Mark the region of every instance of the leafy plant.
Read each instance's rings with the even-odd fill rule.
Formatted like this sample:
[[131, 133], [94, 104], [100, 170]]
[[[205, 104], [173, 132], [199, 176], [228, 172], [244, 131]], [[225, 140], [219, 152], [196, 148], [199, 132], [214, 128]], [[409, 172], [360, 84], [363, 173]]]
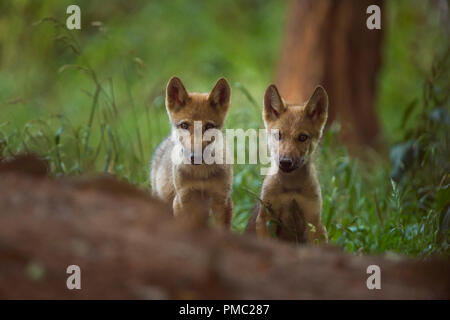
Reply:
[[[443, 249], [447, 248], [450, 240], [448, 231], [449, 223], [450, 189], [450, 117], [449, 113], [450, 107], [449, 96], [450, 82], [449, 78], [450, 68], [450, 48], [445, 53], [435, 61], [428, 77], [423, 86], [423, 93], [421, 101], [415, 99], [405, 111], [403, 116], [402, 127], [405, 133], [403, 139], [391, 149], [391, 157], [393, 164], [391, 176], [397, 182], [401, 192], [405, 195], [404, 203], [414, 203], [409, 209], [424, 217], [433, 216], [438, 216], [440, 226], [436, 241], [442, 245]], [[417, 110], [414, 125], [407, 127], [408, 121], [415, 108]]]

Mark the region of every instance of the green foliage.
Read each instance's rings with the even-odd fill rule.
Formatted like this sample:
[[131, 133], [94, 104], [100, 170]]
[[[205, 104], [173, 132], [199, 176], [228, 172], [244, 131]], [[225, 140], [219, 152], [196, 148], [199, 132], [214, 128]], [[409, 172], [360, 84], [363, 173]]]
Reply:
[[[449, 224], [450, 208], [450, 130], [450, 117], [449, 113], [450, 107], [449, 91], [450, 87], [450, 46], [446, 53], [434, 62], [423, 88], [423, 96], [421, 101], [414, 100], [405, 111], [402, 122], [404, 131], [403, 139], [391, 149], [391, 157], [393, 164], [391, 176], [399, 184], [399, 188], [407, 197], [406, 201], [415, 204], [408, 209], [417, 215], [439, 217], [439, 230], [435, 236], [437, 241], [442, 243], [443, 248], [448, 248], [450, 240]], [[408, 120], [413, 108], [417, 109], [417, 121], [418, 125], [408, 126]]]
[[419, 196], [409, 188], [400, 187], [389, 175], [389, 163], [381, 159], [374, 159], [375, 166], [360, 162], [355, 159], [349, 158], [347, 150], [335, 141], [335, 135], [331, 129], [327, 134], [322, 150], [321, 161], [321, 179], [323, 199], [323, 220], [328, 231], [330, 242], [337, 244], [349, 252], [368, 253], [379, 253], [391, 251], [409, 255], [426, 255], [434, 253], [448, 254], [447, 244], [438, 240], [439, 220], [439, 213], [433, 210], [432, 206], [424, 207]]
[[[403, 133], [402, 124], [404, 111], [411, 107], [410, 102], [420, 97], [424, 74], [428, 73], [431, 69], [434, 58], [437, 53], [441, 53], [447, 51], [449, 34], [448, 23], [448, 15], [444, 14], [449, 1], [398, 0], [394, 1], [385, 1], [384, 5], [382, 30], [384, 30], [384, 48], [382, 54], [382, 66], [378, 81], [378, 99], [377, 107], [379, 111], [378, 115], [383, 131], [383, 136], [389, 141], [401, 139]], [[409, 110], [416, 115], [417, 110]]]
[[[233, 84], [239, 82], [245, 84], [247, 90], [260, 97], [270, 79], [282, 37], [285, 1], [268, 0], [223, 1], [128, 1], [124, 0], [106, 1], [76, 1], [81, 8], [82, 30], [70, 31], [60, 25], [65, 23], [67, 6], [74, 3], [68, 0], [48, 1], [1, 1], [0, 6], [0, 32], [0, 95], [2, 118], [8, 119], [13, 126], [22, 126], [28, 121], [51, 114], [62, 114], [81, 123], [82, 116], [90, 112], [91, 97], [95, 92], [83, 72], [77, 72], [69, 66], [78, 65], [95, 70], [98, 81], [107, 85], [109, 81], [113, 82], [116, 105], [124, 124], [131, 132], [134, 117], [130, 103], [132, 98], [137, 109], [138, 121], [144, 126], [144, 108], [163, 107], [165, 86], [170, 76], [177, 75], [182, 79], [188, 90], [202, 92], [208, 91], [220, 76], [224, 76]], [[235, 90], [232, 97], [234, 106], [231, 117], [247, 125], [259, 123], [259, 117], [253, 116], [242, 121], [251, 107], [242, 90]]]

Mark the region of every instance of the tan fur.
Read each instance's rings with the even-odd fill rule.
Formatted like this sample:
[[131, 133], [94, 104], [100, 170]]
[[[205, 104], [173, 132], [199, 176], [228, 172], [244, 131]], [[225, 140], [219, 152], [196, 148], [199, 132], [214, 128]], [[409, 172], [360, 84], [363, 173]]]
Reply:
[[[207, 124], [219, 130], [223, 128], [230, 101], [230, 87], [224, 78], [220, 79], [210, 94], [198, 93], [188, 93], [179, 79], [175, 77], [169, 81], [166, 91], [166, 106], [172, 126], [172, 134], [163, 141], [154, 153], [151, 168], [151, 181], [153, 194], [164, 201], [173, 205], [174, 216], [182, 216], [205, 222], [211, 210], [217, 223], [225, 228], [230, 229], [233, 206], [231, 198], [231, 191], [233, 175], [231, 165], [208, 164], [202, 163], [197, 165], [184, 163], [176, 164], [172, 161], [171, 153], [177, 143], [181, 143], [184, 149], [190, 143], [194, 146], [194, 121], [202, 121], [202, 132], [204, 132]], [[189, 138], [180, 138], [175, 135], [176, 128], [180, 128], [181, 123], [188, 123]], [[206, 148], [209, 142], [202, 142], [202, 149]]]
[[[281, 222], [276, 225], [275, 232], [279, 239], [301, 242], [327, 241], [327, 232], [321, 221], [322, 200], [320, 187], [315, 167], [313, 161], [313, 155], [320, 139], [327, 118], [328, 98], [326, 92], [322, 87], [318, 87], [308, 102], [303, 105], [289, 104], [283, 101], [274, 85], [270, 85], [265, 92], [263, 116], [269, 139], [269, 145], [272, 155], [278, 153], [280, 158], [272, 160], [276, 166], [280, 165], [281, 159], [288, 159], [293, 164], [291, 173], [280, 170], [275, 174], [266, 176], [262, 185], [261, 198], [264, 205], [257, 205], [246, 231], [255, 231], [260, 238], [272, 237], [267, 222], [272, 218]], [[281, 136], [277, 150], [273, 143], [277, 136], [271, 136], [270, 129], [278, 129]], [[307, 139], [302, 142], [299, 138], [301, 134], [307, 135]], [[295, 221], [292, 215], [296, 213], [298, 215]], [[296, 208], [293, 213], [292, 205]]]

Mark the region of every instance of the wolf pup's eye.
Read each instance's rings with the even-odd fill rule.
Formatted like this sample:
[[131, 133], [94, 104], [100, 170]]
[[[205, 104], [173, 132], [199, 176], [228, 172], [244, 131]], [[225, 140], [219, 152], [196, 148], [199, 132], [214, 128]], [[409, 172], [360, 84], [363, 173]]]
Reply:
[[299, 141], [302, 142], [306, 141], [308, 139], [308, 135], [304, 134], [300, 134], [298, 138]]
[[184, 122], [180, 124], [179, 127], [180, 128], [186, 130], [189, 128], [189, 124], [186, 122]]
[[207, 130], [215, 128], [214, 124], [208, 123], [205, 125], [205, 131], [207, 131]]

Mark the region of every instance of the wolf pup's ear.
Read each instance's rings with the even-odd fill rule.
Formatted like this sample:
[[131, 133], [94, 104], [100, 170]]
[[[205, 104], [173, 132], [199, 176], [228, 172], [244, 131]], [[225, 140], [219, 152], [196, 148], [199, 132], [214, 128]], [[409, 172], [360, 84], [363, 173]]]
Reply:
[[323, 126], [327, 120], [328, 112], [328, 96], [325, 90], [322, 86], [317, 86], [307, 103], [305, 109], [307, 115], [313, 122], [321, 124]]
[[263, 111], [263, 117], [265, 121], [269, 121], [276, 120], [286, 109], [283, 101], [278, 91], [277, 87], [272, 83], [266, 90], [264, 95], [263, 106], [264, 104]]
[[190, 98], [181, 80], [177, 77], [172, 77], [169, 81], [166, 88], [166, 106], [169, 111], [177, 111], [186, 105], [186, 104]]
[[224, 78], [220, 78], [216, 83], [214, 87], [210, 93], [208, 97], [208, 99], [210, 103], [213, 108], [218, 108], [227, 110], [229, 106], [231, 93], [231, 89], [226, 79]]

